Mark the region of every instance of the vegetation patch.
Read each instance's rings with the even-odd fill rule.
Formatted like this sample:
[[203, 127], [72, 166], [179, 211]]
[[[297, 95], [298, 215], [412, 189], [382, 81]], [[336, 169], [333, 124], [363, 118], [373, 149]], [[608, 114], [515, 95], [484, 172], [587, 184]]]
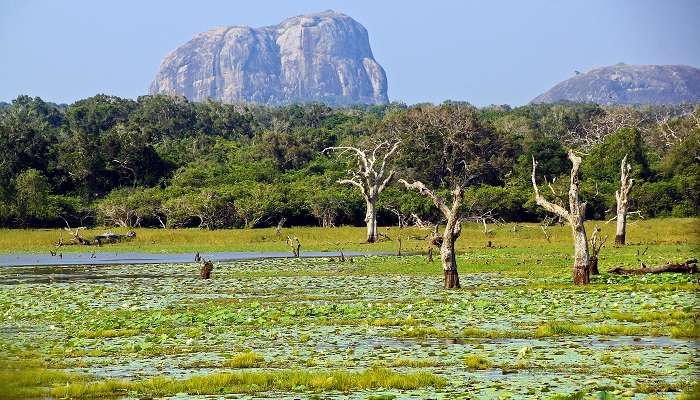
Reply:
[[214, 394], [218, 395], [230, 393], [255, 393], [278, 390], [294, 392], [309, 391], [336, 391], [347, 392], [370, 389], [384, 388], [408, 390], [431, 387], [440, 388], [446, 384], [446, 380], [429, 373], [421, 372], [403, 374], [394, 372], [387, 369], [376, 368], [358, 372], [335, 371], [327, 372], [313, 372], [298, 370], [220, 373], [179, 380], [160, 377], [142, 381], [111, 380], [99, 382], [77, 383], [52, 388], [51, 392], [53, 396], [64, 398], [100, 398], [121, 396], [127, 393], [132, 393], [142, 396], [170, 396], [179, 393], [184, 393], [201, 395]]
[[251, 351], [235, 354], [234, 356], [224, 362], [223, 366], [233, 368], [250, 368], [261, 367], [265, 360], [263, 356], [258, 354]]
[[485, 357], [478, 354], [469, 354], [464, 357], [464, 364], [468, 369], [482, 370], [491, 368], [493, 366], [493, 362], [489, 359]]

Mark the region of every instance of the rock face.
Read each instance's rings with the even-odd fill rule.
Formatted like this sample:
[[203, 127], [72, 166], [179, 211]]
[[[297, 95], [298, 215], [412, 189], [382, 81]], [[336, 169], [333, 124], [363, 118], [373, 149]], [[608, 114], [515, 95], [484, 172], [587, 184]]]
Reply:
[[605, 105], [618, 104], [666, 104], [695, 103], [700, 102], [700, 69], [681, 65], [634, 65], [619, 64], [596, 69], [583, 74], [579, 74], [558, 84], [548, 91], [532, 100], [532, 103], [548, 103], [560, 101], [585, 102], [591, 102]]
[[193, 101], [212, 99], [227, 102], [251, 102], [271, 104], [318, 101], [330, 104], [349, 104], [360, 103], [375, 104], [388, 102], [386, 76], [384, 70], [373, 58], [366, 29], [350, 17], [330, 10], [320, 13], [292, 17], [277, 25], [260, 28], [237, 26], [213, 29], [198, 35], [166, 56], [150, 89], [151, 94], [160, 93], [182, 95]]

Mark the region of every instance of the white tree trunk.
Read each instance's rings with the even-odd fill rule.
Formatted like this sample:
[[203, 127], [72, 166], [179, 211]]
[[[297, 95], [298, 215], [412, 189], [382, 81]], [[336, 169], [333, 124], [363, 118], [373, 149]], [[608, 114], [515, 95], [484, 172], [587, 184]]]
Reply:
[[[386, 170], [387, 161], [398, 148], [400, 141], [389, 142], [385, 141], [376, 145], [374, 149], [370, 151], [348, 146], [330, 147], [323, 150], [322, 153], [326, 153], [338, 149], [341, 153], [352, 152], [357, 160], [358, 164], [357, 170], [348, 170], [352, 178], [339, 180], [338, 183], [345, 184], [349, 184], [358, 187], [366, 200], [367, 205], [365, 221], [367, 228], [367, 242], [372, 243], [377, 241], [376, 201], [379, 195], [394, 176], [394, 170], [390, 170], [387, 175]], [[383, 150], [384, 154], [380, 161], [378, 159], [378, 153], [382, 152]]]
[[568, 156], [572, 163], [572, 167], [570, 176], [569, 199], [569, 208], [568, 210], [558, 204], [551, 203], [540, 194], [536, 182], [535, 175], [537, 163], [533, 158], [532, 182], [535, 195], [536, 203], [541, 206], [546, 210], [567, 220], [572, 228], [572, 232], [574, 245], [574, 254], [573, 277], [574, 284], [588, 284], [590, 280], [589, 259], [589, 252], [587, 236], [584, 225], [586, 204], [580, 201], [579, 196], [579, 180], [578, 173], [581, 162], [581, 158], [576, 155], [570, 149]]
[[621, 166], [620, 187], [615, 193], [617, 205], [616, 209], [617, 213], [616, 220], [617, 218], [615, 244], [618, 245], [624, 245], [626, 240], [626, 229], [627, 215], [629, 208], [629, 194], [633, 185], [634, 181], [630, 176], [631, 166], [627, 161], [627, 155], [621, 160]]
[[626, 236], [627, 210], [627, 203], [618, 203], [617, 208], [616, 234], [615, 239], [615, 245], [624, 245], [626, 241]]
[[367, 243], [373, 243], [377, 241], [377, 219], [376, 204], [376, 200], [369, 199], [366, 203], [366, 215], [365, 220], [367, 228]]
[[573, 278], [574, 284], [587, 284], [590, 282], [589, 259], [589, 250], [587, 236], [584, 224], [583, 223], [583, 218], [579, 218], [579, 222], [572, 224], [572, 230], [575, 250], [574, 253]]

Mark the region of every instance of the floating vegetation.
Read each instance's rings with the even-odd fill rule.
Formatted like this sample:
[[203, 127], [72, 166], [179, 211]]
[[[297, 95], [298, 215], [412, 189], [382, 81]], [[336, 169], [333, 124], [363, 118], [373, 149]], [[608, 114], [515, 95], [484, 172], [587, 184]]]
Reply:
[[226, 367], [235, 368], [250, 368], [259, 367], [263, 365], [264, 361], [264, 357], [261, 355], [251, 351], [240, 353], [225, 361], [223, 365]]
[[464, 357], [464, 365], [468, 368], [478, 370], [482, 370], [490, 368], [493, 366], [493, 362], [487, 358], [477, 354], [469, 354]]
[[[356, 258], [353, 264], [310, 259], [251, 260], [217, 264], [216, 280], [197, 280], [197, 264], [166, 264], [133, 266], [0, 268], [0, 298], [0, 360], [4, 360], [0, 386], [9, 388], [1, 398], [42, 398], [148, 397], [255, 393], [259, 397], [376, 398], [432, 397], [453, 398], [467, 392], [478, 398], [548, 398], [558, 395], [593, 399], [599, 391], [625, 399], [631, 393], [664, 398], [690, 392], [699, 370], [695, 361], [700, 305], [698, 284], [689, 276], [649, 277], [597, 276], [589, 287], [574, 287], [570, 282], [569, 262], [561, 257], [567, 244], [544, 247], [507, 247], [460, 255], [461, 291], [443, 291], [439, 263], [431, 265], [422, 256]], [[601, 260], [601, 265], [636, 263], [637, 250], [627, 245]], [[689, 245], [653, 245], [654, 256], [688, 258]]]
[[397, 358], [389, 363], [389, 366], [394, 367], [399, 367], [422, 368], [439, 366], [443, 363], [435, 359], [429, 358], [420, 359], [404, 358]]

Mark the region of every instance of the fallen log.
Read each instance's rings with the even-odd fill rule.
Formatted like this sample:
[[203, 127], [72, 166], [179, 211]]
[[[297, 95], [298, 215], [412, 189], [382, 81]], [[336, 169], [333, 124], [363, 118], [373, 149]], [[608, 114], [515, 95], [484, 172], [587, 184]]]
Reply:
[[658, 273], [698, 273], [697, 259], [690, 259], [683, 263], [670, 263], [665, 265], [648, 267], [642, 263], [642, 268], [636, 269], [628, 268], [624, 268], [621, 266], [609, 270], [608, 273], [623, 275], [657, 274]]
[[116, 234], [112, 232], [106, 232], [100, 235], [96, 235], [92, 242], [97, 245], [100, 245], [104, 243], [115, 243], [120, 242], [126, 240], [130, 240], [136, 237], [136, 233], [133, 231], [129, 231], [126, 235]]

